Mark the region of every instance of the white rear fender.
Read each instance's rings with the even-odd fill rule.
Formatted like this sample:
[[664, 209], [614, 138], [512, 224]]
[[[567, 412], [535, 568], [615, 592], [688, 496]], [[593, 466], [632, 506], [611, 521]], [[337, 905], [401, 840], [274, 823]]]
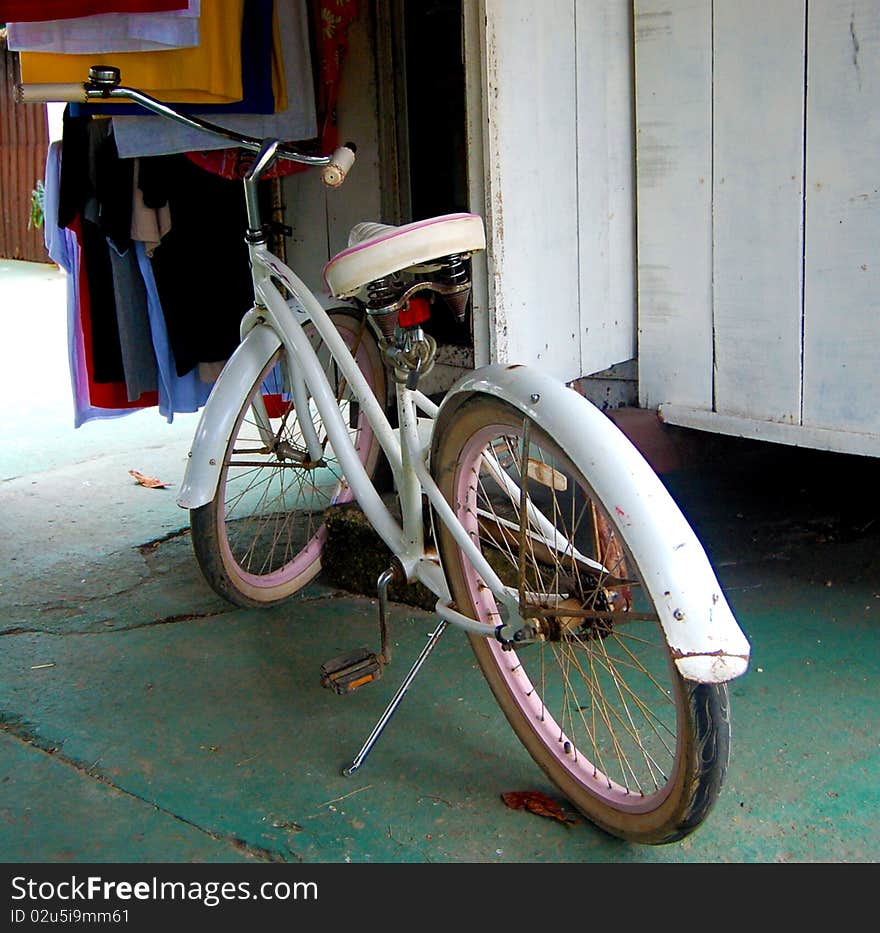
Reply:
[[703, 548], [661, 480], [621, 430], [585, 398], [556, 380], [529, 367], [496, 364], [476, 370], [457, 383], [445, 397], [434, 425], [440, 432], [457, 407], [474, 393], [484, 393], [503, 399], [541, 425], [580, 467], [597, 497], [606, 507], [642, 573], [644, 583], [659, 614], [661, 626], [680, 674], [691, 681], [722, 683], [743, 674], [748, 665], [750, 646], [732, 613]]
[[249, 331], [238, 346], [221, 372], [203, 409], [193, 440], [177, 504], [182, 508], [191, 509], [207, 504], [214, 498], [226, 449], [242, 402], [281, 343], [271, 328], [258, 324]]

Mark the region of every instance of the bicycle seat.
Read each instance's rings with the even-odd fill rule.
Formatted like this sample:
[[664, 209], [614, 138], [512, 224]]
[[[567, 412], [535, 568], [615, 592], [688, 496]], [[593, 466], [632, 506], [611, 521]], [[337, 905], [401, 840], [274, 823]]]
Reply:
[[455, 213], [426, 219], [400, 226], [368, 222], [356, 224], [349, 233], [349, 246], [329, 260], [323, 270], [324, 279], [335, 298], [350, 297], [370, 282], [403, 270], [414, 270], [444, 256], [467, 253], [486, 248], [485, 235], [482, 218], [477, 214]]

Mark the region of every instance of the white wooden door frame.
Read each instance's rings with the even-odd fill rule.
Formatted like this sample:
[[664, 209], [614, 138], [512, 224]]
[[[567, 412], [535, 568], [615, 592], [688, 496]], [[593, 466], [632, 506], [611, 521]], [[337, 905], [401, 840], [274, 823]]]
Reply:
[[567, 382], [608, 368], [635, 356], [634, 201], [630, 6], [615, 0], [548, 0], [540, 5], [525, 0], [463, 0], [472, 209], [485, 215], [488, 238], [485, 290], [486, 312], [485, 344], [475, 339], [476, 362], [534, 363]]

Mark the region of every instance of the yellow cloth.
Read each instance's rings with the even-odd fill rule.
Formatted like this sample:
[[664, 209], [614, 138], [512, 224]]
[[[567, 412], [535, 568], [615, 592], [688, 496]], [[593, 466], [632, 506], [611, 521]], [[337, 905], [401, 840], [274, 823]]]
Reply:
[[283, 55], [283, 49], [278, 10], [278, 0], [273, 3], [273, 43], [271, 61], [271, 71], [273, 92], [275, 104], [275, 112], [284, 112], [288, 106], [286, 81], [284, 72]]
[[89, 66], [96, 63], [120, 68], [122, 84], [141, 90], [157, 99], [171, 103], [230, 103], [242, 100], [241, 38], [244, 0], [200, 0], [200, 43], [197, 47], [158, 51], [101, 54], [99, 62], [93, 55], [20, 52], [21, 83], [83, 83], [87, 78]]

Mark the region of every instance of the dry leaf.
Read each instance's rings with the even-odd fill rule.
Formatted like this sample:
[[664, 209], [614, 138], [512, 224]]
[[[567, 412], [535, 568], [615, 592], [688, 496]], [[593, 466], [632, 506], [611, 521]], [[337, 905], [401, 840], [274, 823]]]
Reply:
[[150, 488], [166, 488], [169, 484], [152, 477], [142, 474], [135, 470], [131, 469], [128, 473], [141, 485]]
[[557, 802], [543, 793], [535, 791], [527, 791], [523, 792], [506, 792], [501, 794], [502, 799], [507, 806], [512, 809], [524, 809], [535, 814], [552, 818], [564, 823], [576, 823], [574, 819], [567, 818]]

